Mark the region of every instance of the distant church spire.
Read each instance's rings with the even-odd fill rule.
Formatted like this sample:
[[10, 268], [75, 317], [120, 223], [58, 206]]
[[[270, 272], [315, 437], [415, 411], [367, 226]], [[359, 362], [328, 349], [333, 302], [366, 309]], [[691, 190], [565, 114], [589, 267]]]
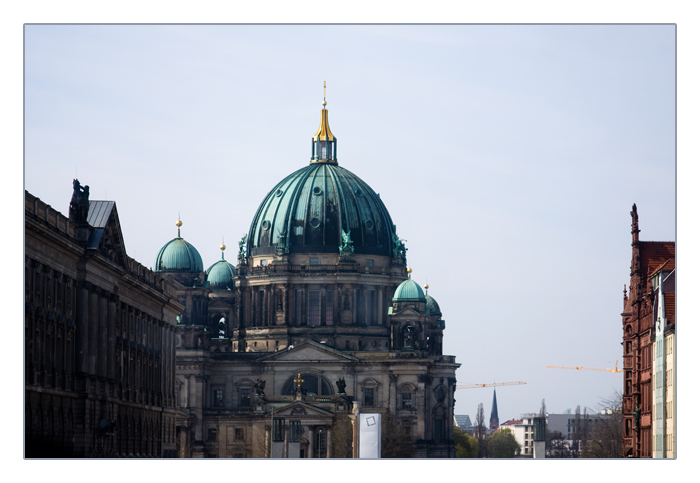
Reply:
[[324, 162], [337, 164], [336, 150], [337, 148], [337, 139], [331, 132], [328, 121], [328, 112], [326, 108], [326, 85], [324, 80], [324, 99], [322, 103], [323, 108], [321, 111], [321, 121], [317, 132], [312, 139], [312, 153], [311, 162]]
[[492, 407], [489, 426], [489, 430], [497, 430], [499, 427], [499, 422], [497, 404], [496, 391], [494, 387]]

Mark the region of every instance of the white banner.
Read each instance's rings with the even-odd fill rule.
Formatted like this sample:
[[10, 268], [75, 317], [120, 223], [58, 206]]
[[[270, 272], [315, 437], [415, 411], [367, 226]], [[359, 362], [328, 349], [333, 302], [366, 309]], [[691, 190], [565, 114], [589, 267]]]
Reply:
[[372, 459], [381, 458], [381, 414], [359, 414], [359, 458], [367, 458]]

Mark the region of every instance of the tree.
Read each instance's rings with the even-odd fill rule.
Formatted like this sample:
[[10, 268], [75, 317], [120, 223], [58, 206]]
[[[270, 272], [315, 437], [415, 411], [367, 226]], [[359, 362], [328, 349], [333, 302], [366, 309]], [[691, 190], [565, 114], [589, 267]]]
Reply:
[[573, 456], [569, 443], [561, 432], [546, 430], [545, 443], [545, 453], [547, 458], [572, 458]]
[[494, 458], [512, 458], [521, 453], [521, 447], [509, 429], [506, 428], [492, 433], [485, 440], [487, 448], [487, 457]]
[[479, 403], [477, 413], [475, 420], [475, 429], [474, 433], [476, 438], [478, 442], [478, 457], [482, 458], [486, 456], [486, 445], [484, 444], [486, 431], [485, 422], [485, 418], [483, 406], [483, 403]]
[[331, 431], [332, 445], [332, 458], [352, 458], [352, 452], [353, 432], [352, 423], [349, 416], [346, 414], [337, 414], [334, 418]]
[[623, 437], [622, 394], [618, 391], [608, 398], [601, 401], [601, 407], [605, 412], [592, 427], [588, 441], [582, 450], [581, 456], [587, 458], [622, 458]]
[[478, 455], [479, 443], [477, 438], [470, 436], [462, 431], [458, 426], [455, 426], [453, 431], [454, 435], [454, 441], [456, 450], [455, 457], [458, 458], [476, 458]]
[[411, 458], [415, 456], [415, 447], [409, 433], [411, 427], [407, 426], [403, 427], [401, 419], [387, 412], [382, 413], [381, 430], [381, 458]]
[[575, 413], [574, 426], [572, 434], [572, 444], [571, 448], [573, 457], [580, 457], [583, 450], [587, 444], [588, 440], [589, 426], [588, 421], [587, 408], [585, 408], [582, 416], [580, 405], [577, 405]]

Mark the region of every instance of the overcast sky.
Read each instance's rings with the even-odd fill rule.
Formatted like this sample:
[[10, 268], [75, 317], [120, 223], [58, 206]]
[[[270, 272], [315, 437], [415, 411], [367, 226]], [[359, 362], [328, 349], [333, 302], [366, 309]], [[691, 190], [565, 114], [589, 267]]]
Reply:
[[[459, 384], [525, 381], [527, 385], [497, 388], [500, 422], [539, 410], [543, 398], [551, 414], [582, 407], [598, 410], [600, 401], [623, 387], [621, 374], [546, 369], [546, 365], [613, 367], [621, 358], [623, 287], [629, 283], [632, 203], [637, 203], [642, 240], [675, 241], [675, 27], [670, 25], [248, 26], [74, 26], [29, 25], [25, 27], [25, 189], [67, 215], [73, 177], [90, 186], [91, 199], [116, 200], [128, 254], [149, 268], [160, 248], [175, 236], [178, 212], [183, 222], [182, 236], [198, 249], [207, 268], [220, 258], [219, 244], [225, 239], [229, 261], [265, 195], [280, 179], [309, 162], [312, 136], [318, 127], [325, 80], [331, 130], [338, 138], [338, 163], [362, 178], [380, 194], [406, 244], [414, 278], [439, 302], [446, 324], [443, 352], [457, 356]], [[480, 401], [489, 416], [493, 389], [458, 390], [455, 413], [474, 417]]]

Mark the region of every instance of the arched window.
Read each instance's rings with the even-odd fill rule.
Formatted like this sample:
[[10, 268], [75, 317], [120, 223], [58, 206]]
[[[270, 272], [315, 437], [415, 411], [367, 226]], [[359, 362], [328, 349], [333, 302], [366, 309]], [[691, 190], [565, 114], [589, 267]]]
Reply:
[[291, 377], [289, 379], [284, 385], [282, 393], [284, 395], [293, 395], [298, 384], [293, 381], [300, 376], [302, 381], [301, 386], [302, 390], [306, 391], [306, 396], [327, 395], [332, 395], [333, 393], [330, 385], [324, 377], [316, 374], [308, 373], [303, 374], [298, 374]]

